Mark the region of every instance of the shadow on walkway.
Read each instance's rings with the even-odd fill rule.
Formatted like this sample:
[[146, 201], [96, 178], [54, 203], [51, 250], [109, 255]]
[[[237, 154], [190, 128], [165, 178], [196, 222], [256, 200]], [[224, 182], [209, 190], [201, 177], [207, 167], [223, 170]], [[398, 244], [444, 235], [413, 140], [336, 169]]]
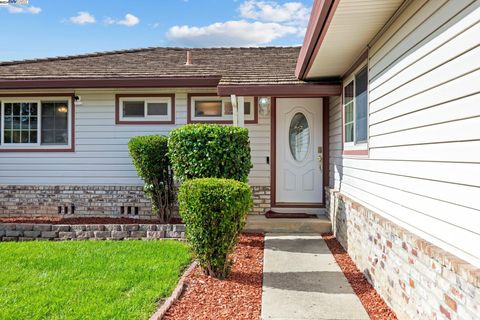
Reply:
[[283, 251], [297, 253], [322, 254], [331, 254], [331, 253], [327, 246], [321, 246], [318, 239], [276, 239], [274, 238], [265, 243], [265, 249], [277, 251]]
[[315, 292], [333, 294], [353, 294], [353, 290], [345, 280], [345, 278], [342, 272], [336, 272], [324, 271], [322, 272], [302, 272], [272, 273], [264, 273], [264, 281], [263, 286], [266, 287], [285, 290], [308, 292]]

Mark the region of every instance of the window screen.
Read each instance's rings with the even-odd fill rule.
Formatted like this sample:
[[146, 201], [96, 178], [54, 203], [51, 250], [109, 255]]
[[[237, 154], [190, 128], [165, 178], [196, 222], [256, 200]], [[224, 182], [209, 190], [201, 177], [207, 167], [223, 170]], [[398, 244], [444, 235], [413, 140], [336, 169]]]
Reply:
[[144, 117], [144, 111], [145, 113], [144, 106], [144, 101], [124, 101], [123, 104], [123, 117]]
[[355, 138], [356, 142], [365, 142], [367, 139], [367, 118], [368, 106], [367, 95], [368, 83], [367, 68], [364, 68], [359, 72], [355, 78]]
[[195, 116], [198, 117], [221, 117], [222, 115], [222, 102], [221, 100], [218, 100], [214, 101], [195, 101]]
[[42, 102], [41, 131], [41, 144], [58, 145], [64, 145], [68, 144], [68, 104], [65, 100], [64, 102]]

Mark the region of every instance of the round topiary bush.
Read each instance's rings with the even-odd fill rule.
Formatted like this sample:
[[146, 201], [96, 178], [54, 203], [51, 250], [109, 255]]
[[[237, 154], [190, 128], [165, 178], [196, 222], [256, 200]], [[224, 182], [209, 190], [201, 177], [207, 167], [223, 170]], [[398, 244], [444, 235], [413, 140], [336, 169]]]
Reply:
[[152, 202], [152, 211], [157, 214], [162, 222], [168, 222], [172, 216], [175, 203], [175, 195], [173, 175], [168, 154], [168, 137], [157, 135], [152, 135], [148, 136], [140, 136], [131, 138], [128, 144], [129, 151], [138, 174], [144, 181], [144, 191]]
[[191, 245], [200, 265], [206, 274], [219, 278], [226, 278], [230, 269], [230, 262], [228, 258], [238, 240], [239, 235], [244, 226], [248, 211], [252, 205], [252, 193], [248, 184], [230, 179], [205, 178], [189, 180], [181, 184], [178, 196], [180, 214], [186, 226], [186, 236]]
[[169, 147], [169, 153], [175, 175], [179, 180], [184, 181], [190, 179], [210, 177], [233, 179], [240, 181], [246, 182], [252, 165], [251, 160], [251, 153], [248, 132], [245, 128], [207, 124], [189, 124], [171, 131], [168, 145]]

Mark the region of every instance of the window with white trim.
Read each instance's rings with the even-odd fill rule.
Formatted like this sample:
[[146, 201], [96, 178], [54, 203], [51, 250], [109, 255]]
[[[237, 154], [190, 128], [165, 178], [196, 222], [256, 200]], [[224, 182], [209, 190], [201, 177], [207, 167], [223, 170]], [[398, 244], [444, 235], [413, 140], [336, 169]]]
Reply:
[[120, 109], [120, 120], [132, 122], [137, 121], [150, 121], [154, 122], [159, 121], [170, 121], [172, 118], [172, 97], [153, 97], [149, 98], [135, 97], [122, 97], [119, 99]]
[[[191, 109], [192, 120], [205, 122], [212, 121], [228, 121], [233, 120], [233, 108], [230, 97], [206, 96], [192, 96], [190, 105]], [[244, 97], [244, 110], [245, 120], [254, 120], [254, 97]]]
[[71, 144], [71, 100], [69, 97], [63, 98], [56, 97], [51, 99], [41, 99], [9, 98], [1, 100], [0, 116], [1, 120], [0, 131], [0, 148], [5, 149], [12, 148], [16, 149], [21, 148], [32, 148], [47, 149], [53, 147], [68, 148]]
[[350, 77], [345, 82], [343, 90], [343, 115], [344, 143], [345, 149], [354, 149], [363, 150], [367, 149], [368, 135], [368, 71], [367, 66], [362, 67]]

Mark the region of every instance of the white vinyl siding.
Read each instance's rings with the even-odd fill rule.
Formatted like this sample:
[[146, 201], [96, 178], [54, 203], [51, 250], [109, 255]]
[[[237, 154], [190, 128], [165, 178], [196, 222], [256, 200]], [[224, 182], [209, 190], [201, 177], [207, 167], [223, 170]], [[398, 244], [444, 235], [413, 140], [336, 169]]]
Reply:
[[480, 266], [480, 180], [480, 63], [480, 1], [413, 1], [391, 26], [369, 50], [369, 158], [341, 156], [341, 98], [337, 97], [330, 98], [330, 185], [427, 240], [476, 265]]
[[[136, 173], [129, 156], [127, 145], [129, 140], [132, 136], [155, 134], [167, 135], [169, 131], [187, 123], [187, 92], [203, 92], [197, 88], [191, 89], [170, 89], [146, 89], [142, 92], [155, 93], [175, 93], [175, 124], [155, 124], [149, 125], [115, 124], [115, 93], [142, 93], [141, 90], [116, 92], [103, 90], [93, 91], [76, 90], [76, 94], [82, 97], [82, 104], [76, 106], [75, 115], [75, 152], [34, 152], [26, 153], [10, 152], [0, 153], [0, 184], [7, 185], [136, 185], [142, 184]], [[259, 115], [258, 124], [250, 124], [246, 125], [250, 132], [253, 166], [250, 176], [250, 183], [255, 186], [270, 186], [270, 166], [266, 164], [266, 157], [270, 155], [270, 116], [264, 117]], [[211, 92], [211, 89], [204, 89], [205, 92]]]
[[271, 142], [270, 137], [270, 114], [263, 116], [258, 114], [258, 124], [245, 124], [245, 127], [249, 130], [250, 142], [252, 153], [252, 159], [253, 167], [251, 170], [249, 178], [249, 183], [254, 186], [270, 186], [270, 164], [267, 164], [267, 157], [270, 157], [270, 146]]

